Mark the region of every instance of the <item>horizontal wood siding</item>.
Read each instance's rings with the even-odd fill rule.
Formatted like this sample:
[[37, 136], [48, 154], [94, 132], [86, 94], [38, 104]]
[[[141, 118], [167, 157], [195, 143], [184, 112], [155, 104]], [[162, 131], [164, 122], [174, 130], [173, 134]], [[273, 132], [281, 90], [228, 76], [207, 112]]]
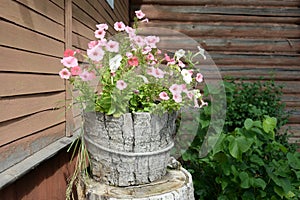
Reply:
[[0, 171], [1, 172], [36, 152], [60, 138], [65, 136], [65, 110], [64, 106], [65, 94], [65, 86], [64, 81], [59, 78], [58, 73], [60, 69], [60, 58], [64, 49], [64, 8], [59, 6], [62, 3], [47, 1], [41, 3], [38, 1], [16, 0], [18, 1], [2, 0], [0, 8], [0, 15], [1, 19], [0, 24], [0, 48], [1, 52], [0, 57], [0, 117], [0, 160], [1, 164]]
[[[222, 76], [232, 76], [237, 78], [246, 77], [250, 80], [259, 80], [262, 75], [266, 79], [274, 78], [277, 84], [284, 84], [284, 93], [283, 100], [287, 105], [287, 109], [293, 111], [288, 124], [294, 134], [293, 141], [300, 139], [300, 132], [299, 128], [300, 120], [300, 31], [300, 0], [289, 0], [285, 1], [277, 0], [245, 0], [241, 1], [237, 0], [132, 0], [131, 9], [131, 17], [135, 16], [133, 10], [141, 9], [150, 20], [148, 24], [140, 24], [141, 26], [165, 28], [178, 31], [190, 37], [203, 47], [209, 54], [221, 72]], [[170, 50], [181, 48], [190, 49], [194, 48], [195, 43], [188, 43], [180, 37], [169, 37], [168, 31], [160, 34], [164, 41], [170, 44]]]

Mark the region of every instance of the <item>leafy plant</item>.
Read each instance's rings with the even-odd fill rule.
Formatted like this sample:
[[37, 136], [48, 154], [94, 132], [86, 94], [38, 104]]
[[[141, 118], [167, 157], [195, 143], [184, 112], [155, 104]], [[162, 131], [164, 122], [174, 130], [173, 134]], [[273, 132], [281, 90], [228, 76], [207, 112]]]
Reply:
[[222, 133], [212, 152], [206, 157], [202, 159], [190, 159], [195, 155], [191, 150], [184, 154], [183, 159], [190, 162], [185, 167], [193, 167], [192, 173], [195, 183], [195, 190], [200, 199], [226, 199], [230, 200], [239, 199], [289, 199], [300, 199], [300, 154], [297, 152], [289, 152], [285, 146], [276, 141], [275, 136], [275, 130], [277, 123], [277, 119], [273, 117], [265, 116], [263, 121], [255, 121], [249, 118], [245, 120], [243, 127], [237, 128], [232, 132], [226, 134]]
[[246, 119], [250, 118], [254, 120], [262, 120], [265, 115], [276, 117], [278, 121], [277, 126], [278, 129], [287, 123], [288, 118], [288, 114], [285, 110], [285, 104], [281, 102], [282, 90], [282, 85], [276, 85], [273, 80], [267, 81], [261, 81], [247, 82], [240, 80], [229, 80], [225, 82], [226, 87], [227, 105], [227, 109], [226, 120], [224, 130], [229, 132], [234, 130], [237, 127], [241, 127]]
[[[226, 118], [221, 137], [214, 149], [209, 156], [202, 158], [200, 151], [209, 126], [216, 127], [215, 121], [211, 119], [212, 113], [220, 112], [220, 108], [211, 106], [211, 103], [203, 109], [197, 119], [199, 122], [199, 128], [194, 140], [187, 151], [183, 155], [181, 159], [182, 165], [192, 173], [196, 197], [204, 199], [233, 199], [237, 198], [250, 199], [250, 194], [257, 190], [257, 186], [261, 191], [264, 188], [254, 185], [264, 184], [260, 179], [254, 180], [253, 175], [254, 172], [261, 176], [270, 178], [268, 180], [262, 179], [266, 184], [265, 190], [257, 193], [255, 198], [260, 199], [265, 199], [279, 197], [279, 198], [293, 196], [291, 192], [295, 194], [299, 191], [293, 186], [296, 191], [289, 192], [287, 188], [278, 189], [282, 185], [279, 180], [287, 179], [291, 181], [295, 181], [300, 172], [290, 166], [291, 160], [298, 160], [299, 156], [294, 145], [288, 143], [288, 132], [279, 135], [278, 130], [287, 122], [288, 114], [285, 110], [285, 105], [280, 101], [282, 93], [282, 86], [275, 85], [274, 81], [268, 81], [264, 82], [260, 81], [255, 82], [229, 81], [224, 82], [226, 92], [227, 104]], [[278, 172], [275, 166], [286, 169], [284, 177], [280, 177]], [[237, 181], [245, 180], [247, 176], [252, 177], [248, 181], [242, 183]], [[203, 93], [207, 96], [211, 95], [206, 88]], [[261, 137], [261, 133], [267, 134], [268, 138]], [[222, 147], [222, 152], [217, 150]], [[265, 118], [267, 115], [272, 117]], [[255, 179], [260, 176], [254, 176]], [[292, 174], [291, 171], [298, 175]], [[242, 174], [234, 174], [238, 172]]]

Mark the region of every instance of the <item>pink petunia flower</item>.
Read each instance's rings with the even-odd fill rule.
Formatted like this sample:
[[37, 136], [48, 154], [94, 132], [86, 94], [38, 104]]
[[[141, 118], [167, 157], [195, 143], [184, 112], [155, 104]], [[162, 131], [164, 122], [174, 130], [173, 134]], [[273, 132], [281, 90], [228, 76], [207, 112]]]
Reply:
[[182, 91], [182, 86], [177, 84], [172, 84], [169, 89], [169, 90], [173, 95], [176, 94], [180, 94]]
[[100, 46], [96, 46], [96, 47], [87, 50], [87, 54], [90, 59], [97, 62], [103, 59], [104, 53], [105, 53], [101, 47]]
[[201, 73], [197, 73], [196, 77], [196, 81], [200, 83], [203, 82], [203, 75]]
[[141, 19], [146, 16], [145, 15], [141, 10], [136, 10], [138, 11], [135, 11], [136, 17], [139, 19]]
[[185, 64], [180, 60], [178, 60], [178, 66], [182, 68], [186, 67], [185, 66]]
[[186, 85], [187, 84], [183, 84], [179, 85], [181, 86], [181, 92], [186, 92], [184, 93], [188, 92]]
[[155, 58], [153, 54], [151, 53], [149, 53], [146, 57], [147, 60], [149, 60], [153, 61]]
[[133, 39], [136, 44], [140, 47], [142, 47], [146, 44], [143, 38], [144, 37], [139, 36], [135, 36]]
[[156, 36], [149, 36], [145, 37], [145, 40], [146, 44], [152, 48], [156, 48], [156, 44], [160, 41], [160, 38]]
[[149, 53], [150, 51], [151, 53], [152, 48], [149, 46], [147, 46], [143, 48], [142, 53], [143, 54], [145, 55]]
[[152, 67], [148, 68], [147, 72], [148, 74], [153, 76], [157, 78], [163, 78], [165, 73], [165, 72], [158, 68], [157, 68]]
[[69, 57], [64, 57], [61, 61], [61, 62], [65, 67], [69, 68], [73, 67], [78, 66], [78, 62], [77, 58], [76, 58], [72, 56], [67, 56]]
[[194, 96], [194, 92], [192, 91], [187, 91], [186, 93], [188, 98], [191, 100], [192, 100]]
[[60, 77], [63, 79], [69, 79], [71, 75], [71, 74], [68, 69], [64, 68], [59, 72]]
[[88, 44], [88, 48], [91, 49], [98, 45], [98, 41], [90, 41]]
[[129, 37], [132, 38], [137, 35], [135, 33], [136, 30], [131, 27], [127, 26], [125, 28], [125, 32], [128, 33]]
[[107, 51], [112, 52], [116, 52], [116, 54], [119, 50], [119, 43], [115, 41], [110, 40], [110, 41], [107, 42], [106, 47]]
[[138, 66], [139, 62], [138, 63], [138, 58], [135, 56], [134, 56], [129, 59], [128, 60], [128, 64], [131, 66]]
[[167, 65], [172, 65], [176, 63], [175, 59], [173, 58], [171, 59], [166, 53], [165, 55], [165, 60], [168, 62]]
[[161, 92], [159, 95], [159, 97], [163, 100], [169, 100], [169, 97], [167, 93], [165, 92]]
[[64, 52], [64, 57], [67, 57], [72, 56], [70, 57], [74, 56], [75, 53], [76, 52], [70, 49], [66, 49]]
[[173, 96], [173, 100], [177, 103], [183, 102], [182, 101], [182, 97], [180, 93], [174, 93]]
[[79, 75], [82, 80], [84, 81], [88, 81], [93, 80], [96, 76], [95, 77], [95, 73], [91, 72], [88, 72], [87, 70], [85, 70]]
[[82, 71], [80, 67], [78, 66], [74, 66], [76, 67], [72, 67], [71, 70], [71, 74], [72, 76], [76, 76], [80, 75]]
[[127, 59], [128, 58], [132, 58], [133, 56], [134, 55], [130, 52], [126, 52]]
[[103, 24], [99, 24], [95, 26], [99, 29], [109, 30], [108, 29], [108, 25], [104, 23]]
[[99, 29], [94, 32], [96, 38], [101, 39], [103, 39], [105, 37], [106, 31], [103, 29]]
[[116, 87], [120, 90], [124, 90], [127, 86], [126, 82], [125, 82], [122, 80], [118, 80], [116, 84]]
[[126, 26], [125, 25], [124, 23], [120, 21], [121, 22], [116, 22], [114, 25], [114, 29], [117, 31], [124, 31]]

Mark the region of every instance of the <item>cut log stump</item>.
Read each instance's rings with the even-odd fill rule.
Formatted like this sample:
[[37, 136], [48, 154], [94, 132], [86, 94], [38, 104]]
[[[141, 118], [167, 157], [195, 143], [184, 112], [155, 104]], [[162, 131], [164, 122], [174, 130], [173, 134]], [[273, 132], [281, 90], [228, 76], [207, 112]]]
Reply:
[[82, 180], [83, 184], [83, 191], [86, 200], [194, 200], [194, 191], [193, 187], [192, 178], [190, 174], [185, 169], [181, 168], [180, 170], [168, 170], [165, 176], [161, 179], [150, 183], [137, 186], [130, 186], [124, 187], [110, 186], [106, 184], [98, 182], [91, 178], [86, 178]]

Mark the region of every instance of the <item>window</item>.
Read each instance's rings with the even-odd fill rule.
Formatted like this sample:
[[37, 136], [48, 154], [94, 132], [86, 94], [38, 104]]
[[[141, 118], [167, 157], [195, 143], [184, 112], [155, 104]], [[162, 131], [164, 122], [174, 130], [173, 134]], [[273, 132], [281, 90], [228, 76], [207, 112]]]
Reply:
[[114, 9], [114, 0], [106, 0], [112, 9]]

